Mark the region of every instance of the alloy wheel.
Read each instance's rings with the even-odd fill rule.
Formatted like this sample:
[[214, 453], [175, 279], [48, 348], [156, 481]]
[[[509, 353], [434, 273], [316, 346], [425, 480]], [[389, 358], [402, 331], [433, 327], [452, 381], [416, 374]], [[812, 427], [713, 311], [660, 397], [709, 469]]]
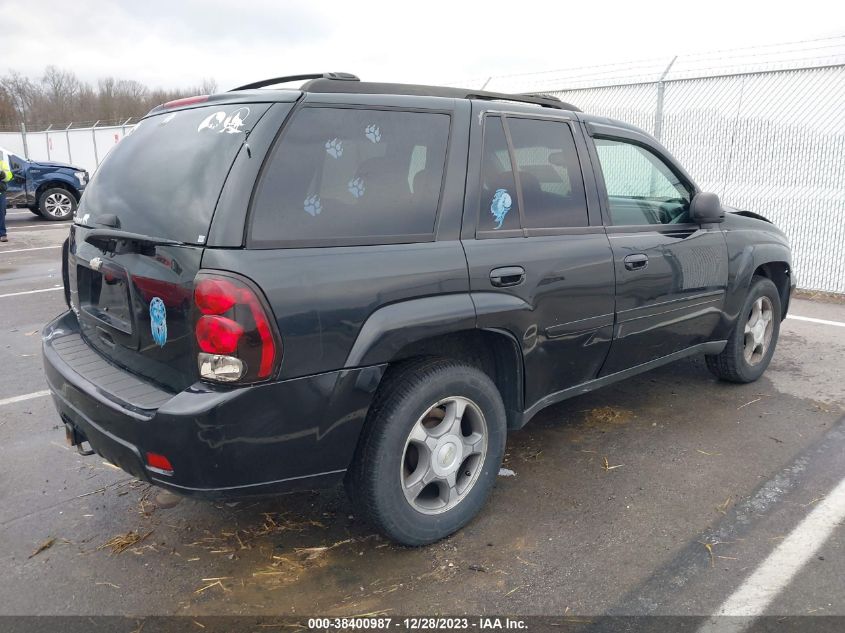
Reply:
[[747, 363], [752, 366], [757, 365], [765, 357], [771, 342], [774, 325], [774, 312], [771, 300], [765, 296], [761, 296], [754, 301], [744, 329], [745, 336], [743, 353]]
[[401, 467], [400, 479], [405, 498], [414, 509], [424, 514], [438, 514], [452, 509], [466, 497], [475, 484], [482, 470], [487, 450], [488, 433], [486, 420], [479, 406], [465, 397], [453, 396], [439, 401], [429, 408], [417, 421], [411, 431], [405, 445]]
[[73, 209], [73, 204], [72, 200], [68, 194], [56, 192], [51, 194], [45, 199], [44, 206], [46, 212], [50, 215], [57, 218], [64, 218], [71, 214]]

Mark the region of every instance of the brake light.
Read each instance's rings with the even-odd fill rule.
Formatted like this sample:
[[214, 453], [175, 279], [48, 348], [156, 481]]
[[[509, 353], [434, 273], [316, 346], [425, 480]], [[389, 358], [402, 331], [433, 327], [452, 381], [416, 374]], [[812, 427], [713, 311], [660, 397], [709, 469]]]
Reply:
[[204, 315], [199, 320], [196, 327], [196, 336], [200, 349], [204, 352], [215, 354], [228, 354], [235, 353], [240, 339], [244, 331], [242, 326], [230, 319], [224, 317]]
[[266, 308], [251, 284], [239, 278], [200, 272], [195, 283], [194, 300], [198, 312], [195, 324], [195, 335], [199, 349], [198, 360], [201, 378], [215, 382], [249, 382], [267, 379], [271, 376], [278, 360], [276, 337]]
[[170, 101], [158, 106], [165, 109], [170, 109], [192, 105], [205, 102], [209, 99], [209, 95], [198, 95], [196, 96], [186, 97]]

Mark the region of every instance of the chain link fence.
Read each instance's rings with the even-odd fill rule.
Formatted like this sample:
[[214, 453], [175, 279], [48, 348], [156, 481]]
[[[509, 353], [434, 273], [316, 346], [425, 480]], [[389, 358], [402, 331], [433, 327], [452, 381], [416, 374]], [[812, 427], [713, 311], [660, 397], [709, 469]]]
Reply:
[[801, 288], [845, 294], [845, 105], [845, 65], [827, 67], [666, 81], [643, 84], [551, 91], [557, 96], [589, 112], [630, 122], [654, 134], [683, 164], [703, 189], [719, 194], [725, 204], [753, 211], [769, 218], [789, 236], [794, 248], [794, 265]]
[[133, 128], [135, 119], [127, 119], [117, 124], [103, 125], [98, 122], [89, 127], [79, 127], [72, 125], [58, 129], [48, 126], [44, 130], [31, 131], [22, 126], [20, 131], [0, 131], [0, 147], [29, 160], [52, 161], [67, 163], [83, 168], [93, 173], [101, 163], [109, 151]]

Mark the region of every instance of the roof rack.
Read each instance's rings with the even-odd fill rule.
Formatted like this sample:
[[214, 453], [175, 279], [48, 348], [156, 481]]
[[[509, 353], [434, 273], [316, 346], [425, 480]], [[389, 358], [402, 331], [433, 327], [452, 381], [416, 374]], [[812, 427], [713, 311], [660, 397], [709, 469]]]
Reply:
[[464, 99], [474, 99], [494, 101], [507, 101], [532, 104], [543, 107], [573, 111], [581, 111], [576, 107], [551, 95], [523, 94], [513, 94], [449, 87], [395, 83], [361, 82], [336, 81], [333, 77], [318, 76], [301, 86], [301, 90], [309, 92], [332, 93], [379, 94], [389, 94], [423, 96], [434, 96]]
[[273, 85], [298, 81], [320, 79], [339, 81], [351, 81], [360, 82], [359, 78], [351, 73], [339, 72], [329, 72], [327, 73], [305, 74], [279, 77], [275, 78], [267, 79], [251, 83], [233, 89], [229, 92], [235, 91], [256, 89]]

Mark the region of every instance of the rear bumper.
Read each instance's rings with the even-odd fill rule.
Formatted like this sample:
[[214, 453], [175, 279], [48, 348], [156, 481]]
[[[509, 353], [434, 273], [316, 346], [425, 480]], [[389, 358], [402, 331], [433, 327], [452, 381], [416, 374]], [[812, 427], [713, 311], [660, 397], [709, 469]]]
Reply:
[[[75, 315], [69, 311], [46, 326], [43, 332], [43, 354], [46, 377], [61, 418], [83, 435], [97, 453], [136, 477], [186, 495], [213, 498], [266, 494], [332, 486], [340, 481], [352, 458], [367, 411], [384, 370], [383, 366], [342, 370], [302, 378], [238, 388], [218, 389], [200, 382], [180, 393], [173, 395], [110, 363], [95, 353], [81, 337]], [[172, 476], [146, 468], [145, 453], [152, 452], [166, 456], [174, 467]]]

